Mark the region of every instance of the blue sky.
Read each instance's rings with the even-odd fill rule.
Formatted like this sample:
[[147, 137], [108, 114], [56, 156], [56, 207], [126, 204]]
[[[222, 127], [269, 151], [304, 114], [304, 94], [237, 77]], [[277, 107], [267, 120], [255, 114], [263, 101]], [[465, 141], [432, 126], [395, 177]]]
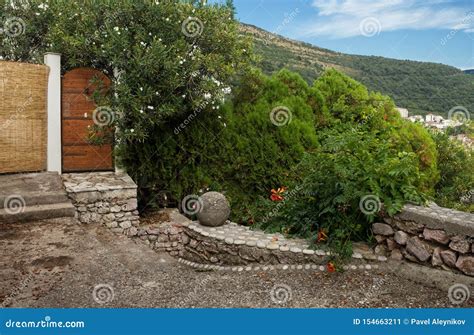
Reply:
[[392, 58], [425, 61], [448, 64], [462, 69], [474, 68], [474, 0], [451, 1], [447, 0], [390, 0], [382, 1], [360, 0], [234, 0], [238, 19], [245, 23], [249, 23], [290, 38], [308, 42], [317, 46], [345, 53], [382, 56]]

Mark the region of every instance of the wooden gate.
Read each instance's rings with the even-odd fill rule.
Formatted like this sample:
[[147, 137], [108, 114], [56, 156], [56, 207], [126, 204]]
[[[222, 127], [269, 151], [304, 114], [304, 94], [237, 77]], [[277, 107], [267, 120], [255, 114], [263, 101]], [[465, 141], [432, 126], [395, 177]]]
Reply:
[[[98, 124], [97, 112], [98, 108], [92, 99], [92, 95], [100, 86], [102, 94], [110, 85], [110, 79], [106, 77], [103, 73], [97, 70], [89, 68], [80, 68], [67, 72], [64, 76], [62, 80], [62, 164], [64, 172], [84, 171], [101, 171], [113, 169], [112, 148], [112, 144], [101, 144], [103, 145], [92, 144], [89, 137], [91, 127]], [[108, 115], [108, 117], [113, 117], [113, 115]], [[101, 85], [96, 84], [100, 81]]]

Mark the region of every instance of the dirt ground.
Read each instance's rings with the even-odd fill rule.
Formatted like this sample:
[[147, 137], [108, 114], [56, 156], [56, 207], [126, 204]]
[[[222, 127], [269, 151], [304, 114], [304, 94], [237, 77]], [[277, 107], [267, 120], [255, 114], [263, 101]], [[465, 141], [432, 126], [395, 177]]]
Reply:
[[72, 220], [56, 220], [24, 224], [0, 225], [0, 303], [2, 307], [325, 307], [474, 307], [474, 297], [460, 305], [451, 305], [447, 291], [421, 285], [404, 278], [396, 276], [380, 269], [375, 271], [348, 271], [344, 273], [324, 273], [313, 270], [288, 270], [228, 272], [208, 271], [197, 271], [164, 254], [156, 253], [144, 244], [137, 243], [122, 235], [115, 235], [104, 227], [92, 225], [88, 226], [75, 224]]

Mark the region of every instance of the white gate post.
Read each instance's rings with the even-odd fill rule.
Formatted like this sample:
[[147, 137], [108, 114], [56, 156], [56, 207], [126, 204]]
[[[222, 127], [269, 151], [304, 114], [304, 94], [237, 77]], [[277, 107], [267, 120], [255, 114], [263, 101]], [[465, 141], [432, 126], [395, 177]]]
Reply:
[[44, 62], [50, 69], [48, 81], [47, 102], [47, 171], [62, 173], [62, 153], [61, 120], [61, 55], [56, 53], [46, 53], [44, 57]]

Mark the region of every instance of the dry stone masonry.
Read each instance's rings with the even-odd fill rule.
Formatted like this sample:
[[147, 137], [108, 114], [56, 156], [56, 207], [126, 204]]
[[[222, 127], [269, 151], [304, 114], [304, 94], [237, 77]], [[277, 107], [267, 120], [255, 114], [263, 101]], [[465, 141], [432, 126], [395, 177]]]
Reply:
[[393, 260], [406, 260], [455, 272], [459, 272], [469, 276], [474, 276], [474, 214], [467, 213], [440, 207], [433, 204], [428, 207], [423, 207], [411, 205], [405, 205], [404, 210], [392, 218], [386, 218], [384, 223], [374, 223], [372, 229], [378, 244], [375, 250], [377, 254], [389, 256]]
[[[325, 268], [331, 256], [330, 251], [310, 249], [307, 241], [299, 239], [288, 239], [280, 234], [269, 234], [227, 221], [223, 226], [215, 227], [205, 226], [196, 221], [192, 221], [183, 216], [176, 209], [164, 210], [169, 219], [164, 222], [150, 224], [139, 228], [135, 238], [143, 241], [156, 251], [167, 251], [173, 256], [180, 257], [184, 263], [197, 268], [236, 271], [242, 266], [254, 268], [256, 266], [262, 265], [273, 266], [277, 269], [284, 265], [305, 267], [307, 263], [313, 269], [312, 265]], [[378, 268], [377, 263], [387, 261], [386, 256], [377, 255], [366, 245], [356, 243], [352, 262], [346, 266], [348, 270], [368, 270]]]
[[64, 185], [69, 198], [71, 199], [76, 209], [76, 217], [82, 223], [97, 223], [104, 224], [115, 232], [133, 236], [138, 233], [139, 221], [139, 214], [137, 208], [137, 186], [127, 174], [110, 172], [94, 172], [92, 173], [83, 173], [63, 174], [62, 176]]

